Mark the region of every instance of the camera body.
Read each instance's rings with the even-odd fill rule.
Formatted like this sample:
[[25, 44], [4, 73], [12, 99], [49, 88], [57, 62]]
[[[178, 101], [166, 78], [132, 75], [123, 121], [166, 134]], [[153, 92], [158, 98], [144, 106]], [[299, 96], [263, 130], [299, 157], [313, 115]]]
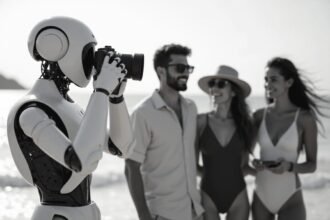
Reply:
[[110, 46], [105, 46], [104, 48], [100, 48], [95, 52], [95, 56], [94, 65], [96, 69], [96, 74], [98, 75], [101, 70], [105, 56], [110, 52], [114, 52], [114, 56], [111, 58], [109, 62], [113, 62], [112, 61], [115, 57], [119, 57], [122, 63], [125, 64], [125, 67], [127, 71], [127, 75], [124, 77], [129, 79], [130, 78], [134, 80], [142, 80], [143, 75], [144, 61], [144, 55], [142, 54], [132, 54], [134, 55], [128, 54], [124, 54], [116, 53], [116, 51]]

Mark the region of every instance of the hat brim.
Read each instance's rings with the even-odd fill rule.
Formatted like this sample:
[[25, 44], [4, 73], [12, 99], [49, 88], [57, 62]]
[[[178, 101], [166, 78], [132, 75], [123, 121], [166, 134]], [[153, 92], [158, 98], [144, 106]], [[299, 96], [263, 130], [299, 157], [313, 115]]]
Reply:
[[210, 91], [209, 87], [208, 82], [213, 79], [224, 79], [229, 81], [237, 85], [242, 90], [244, 97], [245, 97], [249, 96], [251, 92], [251, 88], [249, 84], [246, 82], [237, 78], [231, 77], [232, 76], [220, 75], [215, 75], [211, 76], [206, 76], [201, 78], [198, 82], [199, 87], [206, 93], [210, 95]]

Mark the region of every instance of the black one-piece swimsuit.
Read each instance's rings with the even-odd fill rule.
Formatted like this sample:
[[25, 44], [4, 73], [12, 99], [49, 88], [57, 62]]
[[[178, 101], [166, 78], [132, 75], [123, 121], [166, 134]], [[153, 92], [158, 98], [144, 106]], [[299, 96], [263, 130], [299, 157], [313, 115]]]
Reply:
[[201, 189], [206, 192], [215, 204], [219, 213], [226, 213], [237, 196], [246, 186], [246, 185], [241, 167], [242, 154], [244, 147], [244, 142], [235, 131], [229, 143], [225, 146], [221, 146], [214, 133], [209, 125], [209, 120], [207, 115], [207, 123], [199, 141], [199, 146], [201, 150], [203, 162], [204, 170], [201, 182]]

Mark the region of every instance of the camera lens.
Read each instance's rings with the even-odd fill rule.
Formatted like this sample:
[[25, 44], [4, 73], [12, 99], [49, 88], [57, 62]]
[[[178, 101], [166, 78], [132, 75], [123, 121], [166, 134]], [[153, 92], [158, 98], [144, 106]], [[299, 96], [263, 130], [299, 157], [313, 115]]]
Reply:
[[128, 73], [127, 72], [126, 78], [130, 78], [134, 80], [142, 80], [143, 75], [144, 63], [144, 55], [142, 54], [136, 54], [132, 55], [128, 54], [118, 54], [118, 56], [122, 59], [120, 60], [124, 63]]

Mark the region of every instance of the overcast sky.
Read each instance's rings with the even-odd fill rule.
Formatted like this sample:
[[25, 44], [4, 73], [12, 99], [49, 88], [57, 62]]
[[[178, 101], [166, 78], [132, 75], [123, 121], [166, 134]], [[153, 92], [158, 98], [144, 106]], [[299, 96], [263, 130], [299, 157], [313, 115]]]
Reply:
[[195, 66], [195, 70], [190, 79], [187, 93], [202, 93], [196, 84], [199, 78], [206, 75], [214, 74], [219, 65], [224, 64], [232, 66], [238, 70], [242, 78], [252, 85], [253, 94], [263, 94], [263, 86], [264, 68], [267, 61], [274, 56], [283, 56], [292, 60], [321, 89], [329, 88], [330, 82], [330, 0], [207, 0], [201, 1], [191, 0], [56, 0], [0, 0], [0, 70], [6, 77], [16, 79], [26, 87], [31, 87], [40, 74], [40, 63], [36, 62], [30, 57], [27, 47], [27, 39], [31, 29], [41, 20], [53, 16], [61, 15], [74, 17], [86, 23], [94, 33], [98, 42], [97, 48], [110, 44], [120, 53], [145, 53], [145, 68], [143, 80], [139, 82], [130, 82], [127, 89], [127, 93], [151, 93], [158, 85], [158, 80], [152, 66], [152, 60], [155, 50], [164, 44], [171, 43], [178, 43], [191, 47], [193, 53], [189, 60], [190, 64]]

